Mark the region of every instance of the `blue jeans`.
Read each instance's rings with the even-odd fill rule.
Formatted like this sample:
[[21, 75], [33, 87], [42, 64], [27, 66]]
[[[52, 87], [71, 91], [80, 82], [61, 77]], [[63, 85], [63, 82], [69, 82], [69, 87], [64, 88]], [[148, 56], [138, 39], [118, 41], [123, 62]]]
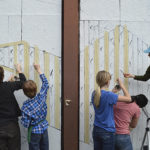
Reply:
[[131, 141], [130, 136], [131, 135], [123, 134], [125, 135], [121, 134], [116, 134], [115, 141], [115, 150], [133, 150]]
[[94, 150], [114, 150], [115, 138], [115, 133], [111, 132], [109, 132], [99, 127], [94, 126], [93, 131], [93, 136], [94, 146]]
[[36, 134], [32, 133], [31, 136], [31, 140], [29, 144], [29, 150], [49, 150], [49, 145], [48, 136], [48, 132], [46, 129], [43, 134]]

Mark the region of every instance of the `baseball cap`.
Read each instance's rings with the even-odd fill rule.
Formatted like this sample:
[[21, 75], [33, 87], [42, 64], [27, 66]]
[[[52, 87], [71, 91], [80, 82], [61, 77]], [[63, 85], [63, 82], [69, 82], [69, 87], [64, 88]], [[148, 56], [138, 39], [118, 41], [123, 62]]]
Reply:
[[144, 50], [144, 53], [150, 53], [150, 46], [148, 49]]

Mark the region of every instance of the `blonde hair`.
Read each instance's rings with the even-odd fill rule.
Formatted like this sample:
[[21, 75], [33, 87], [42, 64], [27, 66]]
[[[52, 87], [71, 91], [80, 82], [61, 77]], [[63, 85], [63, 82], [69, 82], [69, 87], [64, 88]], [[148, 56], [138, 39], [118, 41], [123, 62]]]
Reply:
[[97, 108], [98, 108], [100, 103], [101, 89], [100, 88], [108, 84], [108, 81], [111, 80], [111, 76], [109, 72], [102, 70], [104, 71], [99, 71], [96, 76], [96, 82], [98, 85], [98, 87], [95, 91], [94, 100], [94, 104], [96, 107]]

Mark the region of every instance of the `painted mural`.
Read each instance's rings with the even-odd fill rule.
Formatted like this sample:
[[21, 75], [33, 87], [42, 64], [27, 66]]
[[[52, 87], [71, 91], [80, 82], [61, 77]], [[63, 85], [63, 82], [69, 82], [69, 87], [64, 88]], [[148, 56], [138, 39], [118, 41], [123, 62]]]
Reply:
[[[144, 82], [136, 81], [132, 79], [125, 79], [123, 76], [123, 72], [128, 72], [137, 75], [143, 75], [149, 65], [150, 61], [149, 57], [143, 51], [149, 47], [150, 39], [149, 21], [150, 19], [146, 11], [150, 5], [149, 1], [142, 2], [137, 0], [133, 2], [129, 1], [111, 0], [112, 1], [96, 0], [92, 1], [88, 0], [81, 0], [80, 16], [80, 80], [80, 101], [80, 150], [93, 150], [93, 140], [92, 135], [94, 116], [94, 112], [93, 107], [91, 104], [91, 95], [93, 91], [96, 87], [95, 79], [96, 73], [100, 70], [106, 70], [110, 72], [112, 76], [112, 79], [108, 90], [112, 90], [115, 84], [118, 77], [120, 77], [129, 91], [131, 95], [135, 95], [141, 93], [145, 94], [148, 97], [150, 97], [150, 81]], [[131, 132], [131, 136], [134, 150], [139, 150], [143, 139], [146, 126], [146, 116], [141, 109], [141, 115], [137, 127]], [[150, 117], [150, 103], [146, 107], [147, 112]], [[134, 8], [134, 12], [131, 6], [131, 4]]]
[[[3, 67], [5, 71], [5, 80], [7, 80], [9, 76], [16, 73], [14, 68], [14, 64], [19, 63], [21, 64], [23, 72], [24, 72], [27, 78], [27, 79], [31, 79], [35, 81], [37, 84], [39, 90], [41, 83], [39, 79], [39, 75], [34, 71], [33, 64], [34, 62], [40, 64], [41, 67], [47, 78], [49, 82], [50, 86], [47, 98], [47, 102], [48, 110], [47, 119], [49, 123], [50, 127], [60, 130], [61, 128], [61, 76], [61, 60], [60, 58], [45, 51], [41, 51], [37, 46], [33, 47], [29, 45], [30, 44], [24, 41], [18, 41], [20, 42], [15, 42], [11, 43], [3, 44], [0, 45], [0, 66], [4, 66]], [[19, 104], [20, 104], [20, 108], [25, 99], [26, 100], [24, 95], [19, 92], [20, 93], [15, 92], [16, 96]], [[26, 135], [22, 134], [22, 141], [26, 141]], [[23, 129], [22, 133], [24, 133], [25, 133], [25, 129]], [[17, 95], [19, 94], [20, 96]]]
[[[14, 70], [14, 64], [21, 63], [22, 68], [27, 78], [30, 79], [35, 80], [38, 85], [39, 89], [41, 85], [38, 75], [33, 68], [33, 62], [40, 64], [42, 70], [46, 75], [49, 81], [50, 86], [47, 99], [48, 111], [47, 119], [49, 123], [48, 134], [49, 132], [49, 148], [53, 150], [61, 150], [61, 0], [10, 0], [6, 0], [4, 1], [0, 1], [0, 34], [1, 32], [0, 41], [0, 65], [4, 66], [5, 72], [5, 79], [6, 81], [11, 74], [17, 74]], [[26, 138], [27, 132], [25, 128], [20, 125], [21, 131], [21, 150], [28, 150], [28, 146]], [[21, 90], [14, 92], [20, 106], [21, 107], [26, 98]]]

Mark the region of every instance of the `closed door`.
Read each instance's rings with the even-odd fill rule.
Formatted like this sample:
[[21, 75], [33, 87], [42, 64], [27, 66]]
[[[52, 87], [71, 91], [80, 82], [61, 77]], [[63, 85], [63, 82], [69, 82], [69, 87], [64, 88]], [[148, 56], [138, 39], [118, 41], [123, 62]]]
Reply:
[[63, 3], [63, 9], [62, 28], [63, 32], [62, 33], [62, 79], [62, 104], [62, 135], [62, 150], [79, 150], [79, 118], [79, 113], [78, 115], [79, 109], [79, 58], [79, 15], [78, 11], [79, 12], [78, 8], [79, 2], [75, 0], [64, 0]]

